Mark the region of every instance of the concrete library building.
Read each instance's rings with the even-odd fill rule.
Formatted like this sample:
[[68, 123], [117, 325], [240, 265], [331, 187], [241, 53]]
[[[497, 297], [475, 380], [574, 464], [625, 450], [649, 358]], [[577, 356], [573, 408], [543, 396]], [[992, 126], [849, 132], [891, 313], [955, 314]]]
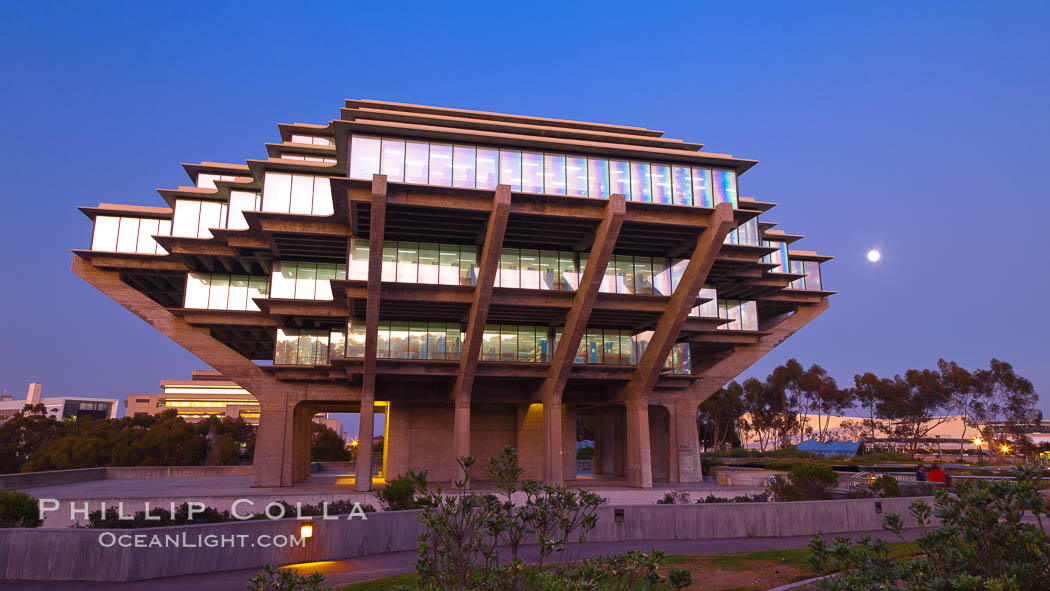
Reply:
[[360, 412], [360, 441], [372, 441], [375, 413], [383, 413], [385, 440], [381, 471], [365, 456], [356, 465], [355, 489], [371, 490], [376, 471], [388, 478], [425, 468], [434, 482], [458, 478], [457, 458], [472, 454], [482, 465], [506, 444], [516, 446], [525, 477], [557, 484], [576, 479], [577, 416], [587, 416], [595, 436], [595, 474], [629, 487], [652, 487], [654, 482], [697, 482], [702, 480], [696, 410], [700, 403], [826, 309], [831, 292], [822, 285], [820, 266], [832, 257], [793, 248], [802, 235], [783, 232], [766, 215], [775, 204], [739, 195], [738, 178], [757, 162], [702, 150], [703, 146], [645, 128], [365, 100], [349, 100], [329, 124], [280, 124], [280, 141], [266, 144], [267, 158], [236, 164], [206, 162], [183, 165], [192, 185], [159, 190], [165, 206], [99, 204], [80, 208], [94, 223], [90, 249], [74, 251], [72, 271], [255, 397], [259, 423], [252, 478], [256, 486], [290, 486], [310, 476], [310, 422], [317, 413]]

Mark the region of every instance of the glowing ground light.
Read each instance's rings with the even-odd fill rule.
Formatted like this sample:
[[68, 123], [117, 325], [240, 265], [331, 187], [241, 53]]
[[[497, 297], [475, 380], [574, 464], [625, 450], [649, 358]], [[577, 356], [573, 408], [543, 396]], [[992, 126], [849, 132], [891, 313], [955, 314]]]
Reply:
[[881, 253], [877, 250], [872, 249], [867, 254], [867, 259], [871, 262], [878, 262], [881, 258]]

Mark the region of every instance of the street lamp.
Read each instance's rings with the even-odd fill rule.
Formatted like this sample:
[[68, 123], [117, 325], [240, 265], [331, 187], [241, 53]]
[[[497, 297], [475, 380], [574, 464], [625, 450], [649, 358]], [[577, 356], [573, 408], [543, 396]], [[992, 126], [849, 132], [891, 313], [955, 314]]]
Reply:
[[983, 459], [982, 459], [980, 447], [983, 441], [980, 437], [973, 438], [973, 442], [976, 447], [980, 466], [983, 466]]
[[1003, 454], [1003, 455], [1007, 455], [1010, 451], [1010, 448], [1008, 444], [1003, 444], [1000, 449]]

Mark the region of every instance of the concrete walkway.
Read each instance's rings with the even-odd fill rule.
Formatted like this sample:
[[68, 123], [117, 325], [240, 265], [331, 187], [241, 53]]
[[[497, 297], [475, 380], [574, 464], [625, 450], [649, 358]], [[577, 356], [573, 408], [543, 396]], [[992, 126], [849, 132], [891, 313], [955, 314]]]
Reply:
[[[252, 569], [156, 579], [128, 583], [50, 582], [2, 582], [0, 586], [6, 591], [45, 591], [54, 589], [138, 591], [172, 591], [184, 589], [199, 591], [242, 591], [249, 579], [261, 570]], [[620, 553], [634, 549], [641, 550], [660, 549], [669, 554], [682, 554], [687, 555], [742, 552], [802, 548], [808, 546], [811, 536], [776, 538], [743, 538], [682, 541], [622, 542], [585, 544], [582, 549], [576, 545], [571, 548], [571, 552], [580, 552], [583, 558]], [[373, 555], [352, 559], [290, 565], [304, 573], [321, 572], [325, 574], [325, 584], [334, 586], [386, 577], [414, 571], [413, 565], [418, 556], [415, 551]], [[850, 534], [853, 539], [866, 535], [898, 542], [898, 537], [884, 531]], [[528, 547], [524, 554], [527, 561], [535, 558], [535, 547]], [[919, 530], [911, 530], [905, 533], [907, 539], [912, 540], [919, 534]], [[822, 536], [829, 540], [835, 538], [834, 533]], [[695, 577], [703, 573], [693, 573]]]

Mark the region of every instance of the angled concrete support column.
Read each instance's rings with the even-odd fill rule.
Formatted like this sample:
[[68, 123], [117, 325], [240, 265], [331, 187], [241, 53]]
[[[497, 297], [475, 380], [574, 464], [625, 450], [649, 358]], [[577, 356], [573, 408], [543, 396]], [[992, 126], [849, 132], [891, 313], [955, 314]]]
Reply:
[[499, 260], [511, 203], [510, 186], [500, 184], [496, 189], [484, 239], [479, 270], [460, 354], [459, 370], [450, 394], [454, 405], [451, 468], [451, 473], [454, 480], [459, 477], [458, 458], [470, 455], [470, 411], [472, 390], [496, 274], [499, 268]]
[[[652, 486], [652, 472], [648, 433], [648, 400], [673, 346], [677, 340], [682, 325], [692, 308], [722, 245], [726, 235], [735, 227], [731, 205], [723, 203], [718, 205], [711, 217], [711, 223], [698, 237], [689, 262], [665, 310], [660, 316], [646, 349], [639, 360], [631, 380], [621, 391], [619, 397], [627, 403], [628, 455], [628, 485], [647, 488]], [[635, 427], [646, 430], [644, 434], [635, 432]]]
[[[597, 229], [584, 272], [567, 316], [562, 336], [552, 356], [547, 375], [537, 390], [536, 398], [543, 403], [544, 410], [544, 480], [551, 484], [563, 484], [565, 471], [564, 467], [562, 396], [590, 315], [625, 216], [625, 197], [620, 194], [613, 194], [607, 203], [604, 216]], [[573, 446], [573, 477], [575, 477], [575, 455]]]
[[313, 409], [306, 405], [300, 404], [293, 410], [293, 455], [294, 461], [293, 465], [295, 474], [294, 481], [298, 482], [306, 479], [310, 474]]
[[698, 404], [694, 399], [679, 399], [669, 405], [670, 415], [670, 451], [669, 455], [670, 463], [669, 482], [701, 482], [702, 478], [698, 428], [697, 427], [696, 412]]
[[370, 215], [369, 254], [366, 294], [365, 329], [365, 355], [363, 365], [355, 487], [355, 491], [370, 491], [372, 483], [372, 450], [374, 407], [380, 302], [382, 270], [382, 256], [384, 239], [387, 196], [387, 179], [385, 175], [373, 175]]
[[562, 466], [562, 473], [564, 481], [576, 480], [576, 406], [573, 404], [562, 404], [562, 433], [564, 450]]

